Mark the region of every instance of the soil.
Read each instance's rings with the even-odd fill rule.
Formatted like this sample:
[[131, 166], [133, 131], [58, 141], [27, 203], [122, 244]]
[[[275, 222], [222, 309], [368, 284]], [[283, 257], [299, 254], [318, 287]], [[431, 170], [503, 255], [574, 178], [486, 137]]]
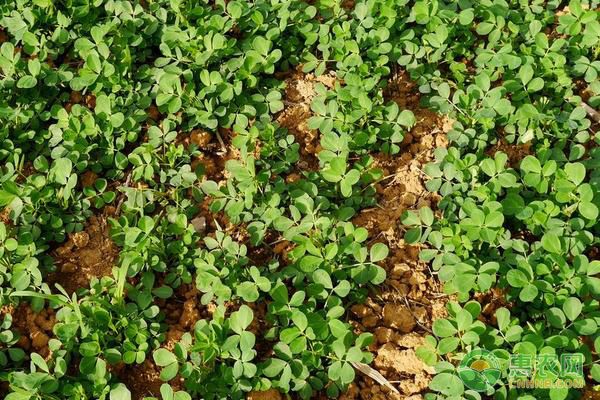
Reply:
[[[142, 364], [131, 366], [120, 365], [116, 372], [120, 379], [127, 387], [130, 391], [132, 400], [140, 400], [146, 397], [160, 397], [160, 386], [164, 383], [160, 378], [160, 367], [156, 366], [152, 360], [147, 358]], [[170, 381], [175, 391], [176, 390], [177, 382]]]
[[285, 108], [277, 117], [277, 121], [281, 126], [286, 128], [295, 138], [296, 142], [300, 144], [300, 160], [298, 164], [300, 170], [308, 170], [313, 171], [318, 169], [318, 160], [316, 155], [320, 150], [320, 139], [318, 131], [308, 128], [308, 120], [313, 115], [310, 106], [311, 102], [316, 95], [315, 86], [320, 83], [329, 88], [333, 88], [336, 82], [336, 77], [332, 75], [324, 75], [316, 77], [312, 74], [304, 74], [298, 69], [285, 80], [286, 87], [284, 100]]
[[428, 206], [434, 209], [440, 197], [427, 191], [425, 187], [425, 176], [422, 170], [423, 165], [432, 160], [434, 148], [447, 145], [446, 135], [454, 122], [422, 107], [416, 86], [404, 71], [397, 71], [384, 92], [386, 98], [394, 101], [403, 109], [410, 109], [416, 117], [416, 124], [405, 137], [399, 155], [374, 154], [374, 167], [383, 169], [384, 179], [376, 185], [379, 206], [364, 210], [353, 219], [354, 224], [368, 229], [371, 242], [384, 242], [390, 249], [390, 255], [382, 266], [387, 270], [387, 280], [378, 290], [371, 293], [365, 304], [353, 306], [351, 310], [351, 322], [358, 332], [373, 332], [376, 341], [369, 347], [375, 357], [372, 366], [394, 385], [401, 394], [396, 394], [365, 376], [359, 375], [347, 392], [339, 398], [345, 400], [421, 399], [434, 371], [416, 356], [415, 349], [424, 344], [424, 336], [430, 332], [431, 325], [434, 320], [445, 316], [445, 304], [448, 299], [426, 264], [418, 259], [420, 246], [407, 244], [403, 239], [404, 229], [400, 221], [403, 211]]
[[263, 391], [256, 391], [250, 392], [247, 396], [247, 400], [283, 400], [283, 397], [281, 393], [275, 389], [269, 389], [271, 390]]
[[530, 142], [522, 144], [513, 144], [509, 143], [502, 137], [493, 147], [488, 150], [487, 154], [492, 157], [499, 151], [504, 153], [508, 156], [508, 160], [509, 166], [513, 168], [517, 168], [520, 164], [521, 160], [528, 155], [532, 154], [531, 144]]
[[52, 330], [56, 321], [54, 310], [50, 308], [44, 309], [37, 313], [33, 312], [29, 304], [25, 303], [21, 303], [18, 307], [12, 306], [5, 306], [0, 309], [0, 320], [2, 320], [6, 314], [10, 314], [13, 318], [12, 327], [20, 336], [16, 346], [28, 351], [34, 351], [46, 358], [50, 356], [50, 351], [48, 347], [48, 342], [53, 335]]
[[600, 400], [600, 391], [594, 389], [596, 388], [593, 387], [587, 387], [583, 389], [581, 400]]
[[510, 308], [512, 305], [506, 301], [505, 293], [502, 289], [496, 288], [492, 288], [491, 290], [485, 293], [479, 293], [475, 294], [474, 299], [480, 303], [482, 307], [482, 311], [478, 319], [488, 324], [496, 325], [497, 323], [495, 315], [497, 309], [503, 307]]
[[166, 316], [166, 322], [169, 328], [166, 334], [166, 340], [162, 347], [172, 350], [177, 342], [181, 339], [184, 333], [192, 331], [196, 322], [202, 318], [210, 317], [210, 309], [201, 305], [197, 290], [193, 284], [184, 284], [178, 288], [174, 296], [167, 301], [163, 299], [158, 299], [157, 303]]
[[48, 279], [50, 283], [60, 284], [70, 294], [80, 288], [88, 287], [92, 278], [99, 278], [110, 275], [119, 255], [119, 249], [110, 237], [107, 218], [113, 210], [106, 209], [104, 214], [93, 216], [89, 218], [83, 231], [71, 234], [66, 242], [52, 252], [57, 270], [49, 275]]
[[1, 210], [0, 211], [0, 222], [1, 222], [8, 226], [8, 225], [12, 225], [12, 221], [10, 217], [10, 211], [11, 211], [9, 207], [6, 207]]

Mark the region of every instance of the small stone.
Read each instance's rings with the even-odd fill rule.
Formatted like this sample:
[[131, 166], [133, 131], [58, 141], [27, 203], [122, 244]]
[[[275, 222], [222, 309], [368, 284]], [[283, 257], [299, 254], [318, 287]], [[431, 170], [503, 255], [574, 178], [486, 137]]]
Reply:
[[206, 218], [204, 217], [197, 217], [193, 219], [192, 219], [191, 223], [197, 233], [201, 233], [205, 232], [206, 228]]

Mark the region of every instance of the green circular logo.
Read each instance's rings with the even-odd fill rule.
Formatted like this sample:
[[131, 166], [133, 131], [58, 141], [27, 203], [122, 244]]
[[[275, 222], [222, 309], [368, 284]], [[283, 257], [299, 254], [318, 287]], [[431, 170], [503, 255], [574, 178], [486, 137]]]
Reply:
[[486, 392], [493, 388], [494, 384], [499, 380], [501, 374], [499, 361], [497, 357], [489, 351], [484, 349], [476, 349], [465, 355], [458, 368], [458, 375], [466, 386], [471, 389], [480, 392]]

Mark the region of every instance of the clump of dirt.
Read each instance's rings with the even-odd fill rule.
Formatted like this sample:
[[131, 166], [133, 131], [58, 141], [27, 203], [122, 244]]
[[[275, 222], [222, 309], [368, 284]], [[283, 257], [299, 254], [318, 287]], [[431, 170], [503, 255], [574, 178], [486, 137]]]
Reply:
[[8, 226], [12, 224], [12, 221], [10, 217], [10, 211], [11, 211], [9, 207], [6, 207], [1, 210], [0, 211], [0, 222], [1, 222]]
[[386, 304], [383, 309], [383, 319], [384, 323], [387, 327], [396, 329], [404, 333], [411, 332], [415, 326], [416, 322], [411, 310], [406, 307], [402, 305]]
[[405, 71], [397, 71], [384, 91], [384, 97], [397, 103], [401, 109], [410, 109], [416, 118], [415, 126], [406, 134], [399, 155], [375, 154], [373, 166], [382, 170], [384, 178], [375, 186], [378, 198], [378, 206], [361, 212], [353, 220], [354, 224], [367, 228], [372, 242], [385, 242], [390, 249], [390, 254], [382, 266], [387, 270], [387, 281], [369, 296], [365, 304], [352, 306], [351, 322], [359, 332], [369, 331], [373, 333], [376, 339], [369, 349], [376, 355], [373, 366], [401, 392], [396, 394], [374, 382], [371, 378], [361, 375], [341, 398], [346, 400], [355, 399], [419, 399], [427, 387], [434, 371], [417, 357], [415, 350], [424, 343], [424, 336], [430, 331], [433, 320], [445, 316], [445, 305], [448, 299], [426, 263], [419, 260], [420, 245], [406, 244], [403, 239], [405, 228], [401, 223], [401, 215], [407, 210], [428, 206], [435, 209], [440, 196], [428, 192], [425, 186], [426, 176], [423, 172], [423, 166], [432, 160], [435, 148], [447, 145], [446, 133], [451, 129], [453, 121], [422, 107], [416, 85], [409, 78]]
[[600, 391], [595, 388], [595, 387], [588, 386], [583, 389], [581, 400], [600, 400]]
[[92, 171], [87, 170], [81, 177], [81, 183], [82, 187], [89, 187], [93, 186], [98, 178], [98, 175]]
[[493, 288], [485, 293], [476, 293], [473, 298], [480, 303], [482, 307], [482, 311], [478, 319], [488, 324], [495, 325], [497, 324], [495, 314], [497, 309], [503, 307], [509, 308], [513, 305], [506, 300], [505, 291], [504, 289], [497, 288]]
[[420, 106], [420, 95], [416, 90], [416, 86], [409, 78], [407, 72], [399, 71], [390, 81], [384, 92], [384, 97], [397, 103], [401, 109], [407, 109], [413, 112], [416, 122], [412, 129], [406, 134], [401, 146], [400, 153], [395, 155], [381, 153], [373, 155], [374, 161], [373, 167], [382, 169], [384, 178], [375, 186], [379, 197], [379, 206], [364, 210], [353, 220], [354, 224], [368, 229], [371, 236], [379, 236], [382, 232], [386, 232], [393, 237], [401, 216], [405, 210], [425, 206], [431, 206], [437, 202], [439, 198], [436, 194], [429, 193], [425, 187], [425, 175], [422, 170], [423, 166], [433, 159], [433, 151], [438, 147], [445, 147], [447, 143], [446, 133], [451, 129], [453, 121], [446, 117], [438, 115], [431, 111]]
[[208, 316], [208, 309], [199, 304], [198, 291], [193, 284], [186, 284], [180, 286], [174, 296], [167, 300], [158, 298], [157, 303], [166, 316], [166, 322], [169, 328], [166, 334], [166, 339], [163, 346], [171, 351], [177, 342], [181, 339], [184, 333], [192, 330], [197, 321], [204, 317]]
[[532, 154], [531, 146], [531, 142], [526, 143], [522, 144], [513, 144], [509, 143], [502, 137], [498, 142], [487, 151], [487, 155], [491, 157], [495, 156], [496, 152], [503, 152], [508, 156], [508, 160], [510, 167], [517, 168], [520, 164], [521, 160], [527, 156]]
[[[144, 363], [128, 366], [121, 364], [115, 367], [115, 371], [117, 375], [130, 391], [132, 400], [141, 400], [146, 397], [160, 397], [160, 386], [164, 383], [160, 378], [160, 369], [152, 360], [147, 358]], [[169, 383], [173, 386], [180, 386], [177, 377]]]
[[58, 283], [69, 293], [75, 292], [78, 288], [87, 287], [93, 277], [99, 278], [110, 275], [119, 254], [119, 249], [110, 237], [107, 215], [98, 215], [89, 218], [83, 231], [71, 234], [66, 242], [52, 252], [57, 267], [57, 271], [49, 275], [48, 280], [52, 283]]
[[316, 77], [312, 74], [305, 74], [297, 70], [284, 80], [286, 85], [284, 103], [284, 109], [277, 118], [277, 122], [284, 127], [294, 136], [296, 141], [300, 146], [300, 160], [298, 164], [301, 170], [314, 170], [318, 169], [318, 160], [316, 156], [320, 150], [320, 139], [318, 131], [308, 128], [308, 121], [312, 114], [310, 107], [311, 102], [316, 95], [315, 84], [320, 83], [330, 88], [335, 87], [336, 77], [332, 75], [324, 75]]
[[53, 334], [52, 330], [56, 322], [54, 310], [50, 308], [43, 309], [38, 313], [33, 312], [29, 304], [25, 303], [21, 303], [16, 309], [13, 305], [3, 307], [0, 311], [0, 320], [2, 320], [6, 314], [10, 314], [13, 319], [11, 328], [15, 330], [20, 336], [16, 345], [24, 350], [35, 351], [45, 358], [50, 355], [50, 351], [48, 347], [48, 342]]

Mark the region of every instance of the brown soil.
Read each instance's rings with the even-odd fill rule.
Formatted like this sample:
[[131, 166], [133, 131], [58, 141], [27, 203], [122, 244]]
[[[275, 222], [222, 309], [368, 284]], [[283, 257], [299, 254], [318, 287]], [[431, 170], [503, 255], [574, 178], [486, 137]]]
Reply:
[[433, 159], [433, 149], [447, 145], [446, 133], [451, 129], [453, 121], [438, 115], [427, 109], [423, 108], [419, 105], [420, 98], [415, 85], [405, 72], [399, 72], [390, 82], [384, 93], [385, 97], [396, 102], [401, 109], [410, 109], [415, 116], [416, 124], [405, 136], [400, 153], [396, 155], [389, 155], [381, 153], [374, 155], [375, 160], [374, 167], [382, 169], [384, 177], [376, 186], [379, 197], [379, 205], [375, 208], [364, 210], [354, 220], [355, 225], [362, 226], [368, 229], [371, 236], [378, 236], [382, 234], [388, 234], [393, 237], [402, 213], [408, 209], [430, 206], [438, 201], [438, 196], [427, 191], [424, 184], [425, 175], [422, 171], [422, 166]]
[[524, 158], [528, 155], [532, 154], [530, 142], [523, 144], [511, 144], [507, 142], [504, 138], [501, 138], [493, 147], [488, 150], [487, 154], [492, 157], [499, 151], [505, 153], [508, 157], [509, 166], [513, 168], [517, 168], [523, 158]]
[[278, 391], [275, 389], [269, 389], [271, 390], [263, 391], [253, 391], [249, 393], [248, 394], [246, 398], [248, 400], [282, 400], [283, 398], [282, 394]]
[[5, 306], [0, 309], [0, 320], [2, 320], [6, 314], [10, 314], [13, 319], [11, 328], [15, 330], [20, 336], [16, 346], [20, 347], [25, 350], [34, 351], [38, 353], [45, 358], [50, 355], [50, 351], [48, 347], [48, 342], [53, 334], [52, 330], [56, 321], [54, 310], [50, 308], [44, 309], [38, 313], [34, 313], [29, 304], [25, 303], [21, 303], [16, 309], [14, 306]]
[[374, 155], [374, 167], [382, 169], [384, 178], [376, 186], [379, 206], [364, 210], [354, 218], [353, 224], [367, 228], [372, 241], [385, 242], [390, 249], [390, 255], [383, 266], [387, 272], [386, 283], [375, 292], [371, 293], [366, 303], [352, 307], [351, 321], [358, 331], [368, 331], [373, 333], [376, 339], [369, 349], [376, 355], [372, 366], [391, 382], [401, 393], [396, 394], [374, 382], [371, 378], [361, 375], [340, 399], [348, 400], [421, 399], [421, 394], [427, 389], [433, 370], [416, 357], [415, 349], [424, 344], [424, 337], [430, 330], [432, 321], [445, 315], [445, 305], [447, 298], [426, 264], [418, 259], [420, 246], [406, 244], [403, 239], [404, 229], [400, 220], [404, 211], [425, 206], [435, 208], [439, 197], [428, 192], [425, 187], [426, 177], [422, 171], [423, 165], [432, 160], [434, 149], [447, 144], [445, 133], [451, 129], [452, 121], [420, 106], [420, 97], [415, 85], [408, 77], [407, 73], [400, 71], [391, 80], [384, 92], [386, 98], [397, 102], [401, 109], [409, 109], [415, 114], [416, 124], [406, 136], [399, 154], [392, 156], [381, 154]]
[[208, 317], [207, 307], [202, 307], [199, 302], [198, 291], [193, 284], [187, 285], [187, 284], [179, 287], [174, 297], [167, 300], [159, 299], [157, 303], [166, 316], [166, 322], [169, 327], [166, 336], [166, 340], [163, 346], [171, 351], [177, 342], [181, 339], [184, 333], [192, 331], [196, 322], [203, 317]]
[[1, 210], [0, 211], [0, 222], [1, 222], [8, 226], [12, 224], [12, 221], [10, 217], [10, 211], [11, 211], [9, 207], [6, 207]]
[[[141, 400], [145, 397], [160, 397], [160, 386], [164, 383], [160, 378], [160, 367], [156, 366], [152, 360], [147, 358], [142, 364], [130, 366], [125, 366], [122, 364], [118, 369], [117, 374], [130, 391], [132, 400]], [[177, 383], [176, 383], [170, 382], [175, 387]]]
[[89, 170], [82, 174], [81, 179], [81, 185], [84, 187], [89, 187], [93, 186], [98, 178], [98, 175], [92, 171], [89, 171]]
[[493, 288], [485, 293], [475, 293], [474, 299], [480, 303], [482, 307], [482, 311], [478, 319], [488, 324], [497, 325], [495, 314], [497, 309], [503, 307], [511, 308], [511, 304], [507, 302], [504, 290], [497, 288]]
[[332, 89], [336, 82], [335, 76], [329, 75], [324, 75], [316, 77], [312, 74], [304, 74], [298, 70], [292, 74], [285, 80], [286, 86], [284, 102], [285, 106], [284, 110], [278, 116], [277, 121], [281, 126], [286, 128], [294, 136], [296, 141], [300, 146], [300, 160], [298, 165], [301, 170], [318, 170], [318, 160], [315, 155], [320, 151], [320, 138], [317, 130], [308, 129], [308, 119], [313, 115], [310, 106], [311, 102], [316, 95], [315, 86], [318, 82]]
[[111, 275], [113, 267], [118, 258], [119, 250], [110, 237], [106, 214], [90, 217], [83, 231], [71, 234], [66, 242], [52, 252], [57, 267], [57, 271], [49, 275], [48, 280], [52, 283], [58, 283], [69, 293], [75, 292], [78, 288], [87, 287], [93, 277], [99, 278]]
[[203, 172], [207, 179], [219, 182], [227, 178], [227, 171], [225, 171], [225, 165], [228, 160], [236, 159], [240, 159], [240, 151], [231, 144], [234, 134], [231, 129], [219, 128], [219, 134], [220, 140], [214, 140], [213, 134], [200, 129], [194, 130], [187, 135], [180, 135], [178, 141], [186, 145], [193, 144], [199, 148], [199, 152], [191, 164], [192, 171], [201, 165]]
[[[177, 290], [174, 296], [168, 299], [157, 299], [156, 303], [165, 314], [166, 318], [165, 322], [169, 327], [165, 337], [165, 341], [162, 346], [172, 351], [177, 342], [181, 340], [184, 333], [188, 332], [192, 333], [196, 322], [202, 318], [210, 319], [214, 309], [210, 305], [205, 307], [200, 304], [197, 290], [193, 284], [183, 284]], [[160, 397], [160, 386], [164, 383], [160, 378], [161, 368], [156, 365], [149, 354], [147, 359], [141, 364], [126, 365], [122, 363], [112, 367], [115, 373], [131, 392], [133, 400], [141, 400], [146, 397]], [[183, 389], [183, 377], [178, 376], [168, 382], [175, 391]]]
[[597, 390], [593, 387], [587, 387], [583, 389], [581, 400], [600, 400], [600, 391]]

